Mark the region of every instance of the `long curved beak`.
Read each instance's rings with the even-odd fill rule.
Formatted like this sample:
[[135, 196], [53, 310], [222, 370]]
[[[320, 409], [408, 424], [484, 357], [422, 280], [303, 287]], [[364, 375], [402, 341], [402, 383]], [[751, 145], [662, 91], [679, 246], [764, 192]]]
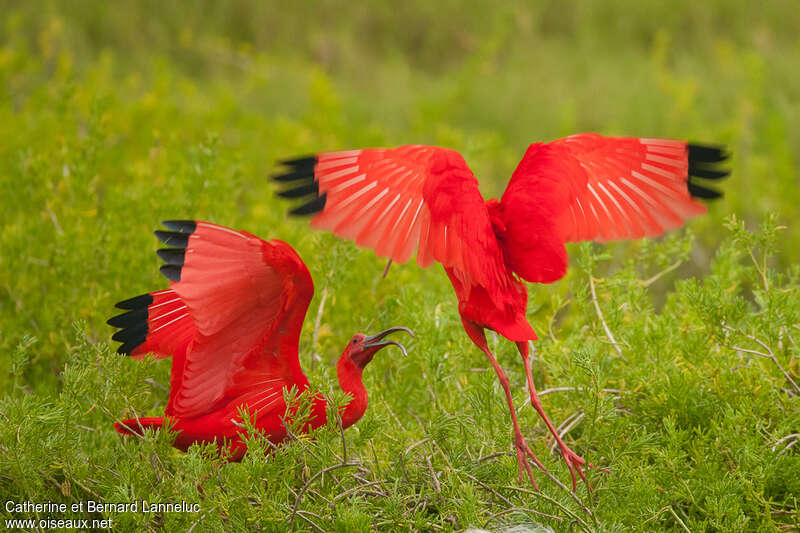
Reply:
[[399, 331], [403, 331], [414, 337], [414, 333], [409, 328], [403, 327], [392, 327], [376, 334], [365, 338], [364, 341], [363, 348], [381, 348], [390, 345], [394, 345], [399, 347], [404, 356], [407, 356], [407, 351], [405, 347], [398, 342], [389, 340], [390, 341], [383, 341], [382, 339], [391, 333]]

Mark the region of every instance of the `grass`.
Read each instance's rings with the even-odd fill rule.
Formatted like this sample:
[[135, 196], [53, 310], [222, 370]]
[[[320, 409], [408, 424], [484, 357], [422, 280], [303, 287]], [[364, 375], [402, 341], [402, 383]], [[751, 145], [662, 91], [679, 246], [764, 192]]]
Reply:
[[[0, 4], [0, 195], [3, 215], [0, 235], [0, 500], [200, 503], [199, 513], [64, 513], [62, 517], [113, 518], [115, 530], [219, 531], [262, 530], [457, 530], [539, 522], [560, 531], [767, 531], [799, 528], [800, 461], [796, 435], [800, 428], [800, 271], [796, 264], [800, 240], [797, 179], [799, 78], [798, 15], [791, 3], [672, 2], [668, 7], [593, 2], [495, 8], [478, 3], [343, 6], [331, 1], [284, 9], [268, 2], [182, 6], [141, 2]], [[275, 159], [318, 150], [421, 142], [459, 149], [480, 178], [485, 195], [498, 195], [528, 143], [588, 130], [611, 134], [675, 136], [727, 144], [735, 153], [725, 195], [707, 214], [664, 239], [608, 245], [572, 245], [568, 278], [552, 286], [531, 286], [529, 318], [542, 339], [535, 344], [534, 377], [553, 422], [576, 421], [565, 438], [575, 451], [611, 471], [590, 473], [594, 496], [580, 486], [576, 499], [538, 473], [541, 493], [517, 486], [508, 419], [498, 382], [462, 330], [452, 289], [441, 269], [395, 264], [386, 280], [379, 279], [384, 265], [373, 254], [289, 220], [267, 181]], [[314, 385], [327, 394], [335, 389], [334, 363], [351, 334], [402, 324], [416, 331], [408, 359], [383, 351], [364, 373], [371, 400], [366, 417], [342, 436], [329, 426], [264, 458], [265, 444], [256, 439], [242, 464], [220, 464], [210, 449], [173, 450], [166, 431], [139, 440], [119, 438], [111, 424], [122, 417], [161, 415], [167, 396], [169, 361], [134, 361], [115, 355], [106, 321], [118, 300], [162, 287], [152, 233], [162, 219], [202, 218], [291, 243], [306, 260], [317, 290], [301, 338], [301, 362]], [[559, 458], [549, 452], [545, 428], [526, 401], [524, 372], [512, 344], [492, 337], [490, 345], [509, 374], [524, 431], [539, 457], [562, 483], [570, 478]], [[47, 519], [50, 513], [11, 513], [4, 508], [3, 517]], [[324, 291], [328, 294], [316, 336], [313, 323]]]

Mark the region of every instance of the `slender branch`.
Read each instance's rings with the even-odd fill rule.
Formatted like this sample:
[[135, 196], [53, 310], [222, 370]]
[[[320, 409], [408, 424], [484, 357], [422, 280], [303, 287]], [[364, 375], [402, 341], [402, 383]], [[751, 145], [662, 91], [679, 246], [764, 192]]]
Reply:
[[187, 531], [187, 533], [191, 533], [195, 528], [205, 517], [207, 513], [208, 512], [204, 513], [191, 525]]
[[760, 265], [752, 249], [748, 250], [748, 251], [751, 258], [757, 271], [761, 277], [766, 291], [769, 291], [769, 286], [768, 279], [766, 273], [766, 257], [763, 258], [764, 266]]
[[748, 349], [733, 345], [730, 348], [736, 351], [757, 355], [767, 359], [771, 359], [770, 355], [756, 350]]
[[297, 511], [297, 515], [308, 523], [315, 528], [315, 529], [324, 533], [327, 531], [322, 528], [305, 515], [307, 514], [315, 516], [318, 518], [322, 518], [314, 514], [307, 511]]
[[441, 493], [441, 486], [437, 476], [434, 470], [431, 462], [430, 455], [426, 455], [426, 462], [432, 478], [434, 484], [434, 488], [436, 493]]
[[473, 481], [492, 494], [499, 498], [510, 507], [514, 507], [514, 504], [510, 500], [494, 489], [477, 478], [466, 472], [459, 471], [459, 473], [464, 475]]
[[794, 380], [791, 375], [781, 364], [769, 346], [759, 339], [754, 336], [727, 325], [723, 321], [722, 325], [723, 329], [737, 333], [746, 337], [761, 346], [766, 352], [766, 353], [754, 350], [746, 349], [735, 346], [731, 346], [732, 349], [742, 352], [751, 353], [771, 360], [783, 374], [785, 378], [791, 385], [795, 393], [800, 394], [800, 387]]
[[[538, 398], [556, 392], [582, 392], [587, 389], [581, 387], [555, 387], [553, 388], [549, 388], [542, 391], [537, 391]], [[628, 394], [631, 392], [618, 389], [605, 388], [599, 390], [602, 392], [612, 394]], [[518, 414], [525, 406], [530, 405], [530, 398], [527, 398], [521, 406], [517, 410]]]
[[313, 482], [319, 477], [329, 472], [342, 468], [360, 466], [360, 462], [355, 461], [353, 462], [345, 462], [322, 469], [313, 475], [304, 485], [298, 493], [295, 501], [290, 519], [290, 528], [294, 528], [295, 517], [297, 514], [299, 505], [303, 496]]
[[[312, 350], [316, 347], [317, 339], [318, 341], [319, 330], [323, 313], [324, 307], [328, 294], [327, 284], [322, 290], [320, 302], [315, 319], [314, 328], [312, 339]], [[313, 373], [315, 361], [319, 356], [316, 351], [312, 351], [312, 355], [310, 369]]]
[[775, 451], [779, 445], [788, 440], [789, 442], [784, 448], [781, 453], [790, 449], [800, 440], [800, 433], [794, 433], [785, 436], [777, 440], [772, 448], [772, 451]]
[[429, 437], [427, 437], [423, 439], [414, 443], [413, 443], [405, 449], [402, 455], [402, 458], [405, 458], [409, 452], [418, 446], [423, 444], [427, 442], [432, 439]]
[[597, 314], [609, 339], [622, 359], [626, 362], [628, 361], [623, 354], [621, 349], [614, 336], [610, 330], [605, 320], [597, 299], [593, 276], [589, 273], [589, 282], [592, 300]]
[[511, 454], [508, 452], [496, 452], [485, 456], [480, 457], [474, 462], [481, 462], [500, 456], [506, 456]]
[[[535, 491], [521, 487], [505, 486], [503, 488], [520, 492], [535, 496], [551, 503], [563, 511], [587, 530], [590, 530], [589, 526], [581, 517], [559, 501], [547, 495], [541, 491]], [[572, 493], [565, 486], [565, 490], [573, 494], [573, 499], [577, 499], [578, 503], [589, 516], [597, 523], [596, 519], [588, 508]]]
[[[578, 411], [566, 419], [557, 430], [559, 436], [562, 440], [568, 432], [572, 430], [576, 425], [582, 421], [585, 416], [585, 413]], [[554, 438], [553, 443], [550, 447], [551, 453], [555, 453], [558, 443]]]
[[678, 261], [672, 264], [663, 270], [659, 272], [650, 278], [646, 280], [640, 280], [639, 284], [644, 287], [648, 287], [663, 276], [676, 269], [684, 262], [682, 260], [678, 260]]
[[[352, 493], [362, 491], [366, 488], [372, 486], [385, 484], [385, 480], [377, 480], [375, 481], [368, 481], [364, 482], [360, 485], [353, 487], [342, 492], [335, 496], [332, 500], [337, 501]], [[354, 475], [353, 477], [359, 479], [359, 480], [364, 479]], [[383, 491], [384, 496], [387, 494]]]
[[676, 513], [671, 505], [669, 505], [664, 507], [660, 510], [654, 515], [641, 524], [644, 525], [646, 523], [656, 519], [661, 516], [664, 512], [669, 511], [678, 522], [683, 528], [687, 532], [691, 533], [691, 531]]
[[[585, 389], [582, 387], [555, 387], [553, 388], [549, 388], [541, 391], [537, 391], [537, 395], [540, 397], [553, 393], [558, 392], [583, 392]], [[626, 394], [630, 392], [628, 391], [617, 389], [603, 388], [600, 392], [615, 394]]]
[[524, 508], [518, 507], [512, 507], [490, 515], [489, 519], [485, 522], [484, 527], [485, 528], [494, 520], [500, 516], [514, 512], [522, 512], [532, 514], [549, 518], [554, 519], [559, 521], [563, 521], [563, 518], [538, 511], [531, 509]]
[[344, 430], [341, 417], [337, 409], [336, 414], [337, 424], [340, 431], [343, 453], [342, 463], [347, 463], [347, 449], [345, 437]]

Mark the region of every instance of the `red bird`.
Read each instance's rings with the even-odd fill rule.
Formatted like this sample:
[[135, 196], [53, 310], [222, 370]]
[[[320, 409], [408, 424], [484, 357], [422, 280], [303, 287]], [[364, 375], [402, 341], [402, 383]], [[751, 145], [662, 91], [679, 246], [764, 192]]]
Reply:
[[500, 201], [482, 199], [477, 181], [459, 153], [449, 149], [421, 145], [329, 152], [281, 162], [289, 168], [273, 179], [282, 182], [300, 182], [297, 187], [277, 193], [285, 198], [306, 197], [308, 201], [290, 213], [298, 215], [314, 214], [310, 226], [331, 231], [396, 262], [406, 262], [416, 250], [418, 264], [425, 268], [435, 260], [441, 262], [456, 291], [463, 326], [471, 340], [483, 351], [499, 377], [510, 410], [521, 482], [524, 467], [532, 484], [536, 486], [526, 456], [545, 469], [524, 440], [517, 421], [507, 377], [488, 348], [484, 330], [490, 329], [515, 342], [524, 362], [531, 402], [553, 435], [570, 470], [575, 490], [577, 473], [585, 482], [584, 460], [566, 446], [542, 409], [530, 372], [528, 341], [538, 339], [526, 317], [527, 291], [521, 280], [547, 284], [564, 277], [568, 262], [565, 243], [586, 240], [604, 241], [656, 236], [707, 210], [694, 197], [712, 199], [722, 194], [699, 184], [693, 178], [720, 179], [728, 174], [715, 166], [729, 157], [719, 148], [666, 139], [607, 137], [587, 132], [547, 143], [532, 143], [514, 172]]
[[[294, 248], [279, 240], [264, 241], [248, 233], [205, 222], [169, 221], [163, 223], [170, 231], [155, 231], [156, 236], [169, 247], [156, 252], [165, 262], [160, 271], [171, 281], [169, 289], [145, 294], [117, 303], [116, 307], [130, 311], [107, 320], [110, 325], [121, 328], [112, 338], [123, 343], [117, 351], [139, 359], [151, 352], [160, 358], [173, 356], [169, 397], [164, 417], [129, 419], [114, 424], [119, 433], [141, 435], [144, 428], [159, 428], [170, 423], [178, 434], [173, 445], [184, 451], [195, 442], [217, 442], [230, 460], [240, 460], [246, 451], [240, 409], [247, 407], [255, 424], [275, 445], [288, 437], [283, 418], [288, 414], [283, 392], [293, 388], [299, 393], [308, 390], [309, 383], [299, 364], [298, 345], [302, 324], [314, 292], [312, 277]], [[411, 330], [396, 326], [369, 337], [359, 333], [349, 341], [336, 366], [341, 389], [352, 398], [340, 412], [344, 429], [359, 420], [366, 410], [368, 399], [361, 373], [377, 351], [388, 345], [398, 346], [405, 355], [405, 347], [394, 341], [381, 340], [391, 332]], [[312, 402], [312, 415], [306, 431], [326, 424], [326, 400], [318, 394]]]

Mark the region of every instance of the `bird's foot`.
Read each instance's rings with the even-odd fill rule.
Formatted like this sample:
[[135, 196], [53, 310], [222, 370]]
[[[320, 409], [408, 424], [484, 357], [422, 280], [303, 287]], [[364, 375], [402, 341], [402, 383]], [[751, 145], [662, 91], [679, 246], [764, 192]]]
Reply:
[[526, 472], [529, 479], [535, 490], [539, 490], [538, 486], [533, 476], [532, 470], [528, 458], [529, 458], [543, 471], [548, 472], [536, 456], [527, 443], [521, 433], [515, 434], [515, 445], [518, 463], [518, 482], [521, 486], [523, 482], [523, 472]]
[[[582, 468], [587, 465], [586, 461], [570, 449], [564, 442], [559, 439], [559, 446], [563, 457], [569, 469], [572, 480], [572, 488], [574, 493], [576, 491], [577, 483], [576, 473], [587, 485], [592, 492], [592, 488], [588, 481]], [[593, 465], [588, 465], [590, 467]]]

